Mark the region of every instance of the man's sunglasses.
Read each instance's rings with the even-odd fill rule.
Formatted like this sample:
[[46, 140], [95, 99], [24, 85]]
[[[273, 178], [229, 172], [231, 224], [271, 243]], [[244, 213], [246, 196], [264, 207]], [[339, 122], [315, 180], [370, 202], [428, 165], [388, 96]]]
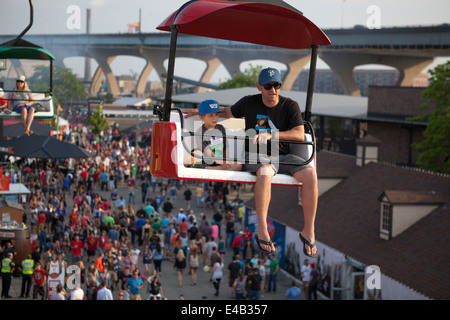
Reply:
[[269, 84], [271, 83], [267, 84], [263, 85], [263, 86], [265, 90], [272, 90], [270, 89], [275, 88], [277, 90], [281, 88], [281, 83], [279, 83]]
[[17, 83], [23, 83], [25, 81], [20, 80], [16, 80]]

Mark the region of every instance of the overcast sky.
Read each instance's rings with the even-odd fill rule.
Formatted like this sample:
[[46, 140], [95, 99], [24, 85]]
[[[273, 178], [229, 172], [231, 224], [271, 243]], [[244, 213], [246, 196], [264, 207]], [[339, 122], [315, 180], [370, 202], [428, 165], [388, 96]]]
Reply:
[[[53, 34], [57, 33], [78, 34], [86, 32], [86, 9], [90, 7], [92, 23], [91, 28], [91, 33], [127, 33], [129, 24], [139, 21], [139, 11], [141, 11], [142, 32], [157, 32], [156, 27], [169, 15], [188, 0], [34, 0], [34, 24], [27, 34]], [[358, 25], [370, 26], [375, 24], [380, 27], [405, 26], [424, 26], [450, 23], [450, 0], [299, 0], [287, 0], [286, 2], [303, 12], [303, 14], [321, 28], [348, 28]], [[29, 23], [29, 13], [28, 0], [0, 0], [1, 7], [0, 34], [18, 35]], [[112, 66], [114, 72], [120, 72], [128, 74], [134, 71], [139, 73], [145, 63], [134, 57], [131, 70], [129, 62], [125, 64], [121, 59], [117, 58]], [[64, 62], [74, 68], [81, 62], [81, 58], [71, 58]], [[223, 70], [217, 72], [221, 74], [223, 79]]]

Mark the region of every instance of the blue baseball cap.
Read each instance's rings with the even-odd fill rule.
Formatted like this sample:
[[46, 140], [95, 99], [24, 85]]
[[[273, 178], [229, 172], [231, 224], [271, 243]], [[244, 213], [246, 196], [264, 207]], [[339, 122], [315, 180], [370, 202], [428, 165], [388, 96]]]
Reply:
[[277, 69], [269, 67], [264, 69], [260, 72], [258, 81], [260, 85], [265, 85], [271, 82], [275, 82], [282, 83], [281, 79], [281, 75], [280, 73]]
[[226, 112], [220, 110], [220, 105], [218, 101], [210, 99], [202, 101], [198, 107], [198, 114], [201, 115], [207, 114], [209, 113], [213, 113]]

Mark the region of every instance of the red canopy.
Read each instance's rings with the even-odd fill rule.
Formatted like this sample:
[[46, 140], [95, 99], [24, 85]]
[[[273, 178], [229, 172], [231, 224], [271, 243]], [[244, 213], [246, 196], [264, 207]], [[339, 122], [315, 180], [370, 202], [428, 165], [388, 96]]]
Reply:
[[292, 10], [274, 4], [212, 0], [199, 0], [186, 3], [182, 8], [171, 15], [157, 27], [158, 30], [170, 31], [170, 25], [177, 25], [180, 33], [228, 40], [245, 42], [291, 49], [301, 49], [310, 48], [314, 45], [329, 45], [330, 41], [323, 31], [301, 14]]

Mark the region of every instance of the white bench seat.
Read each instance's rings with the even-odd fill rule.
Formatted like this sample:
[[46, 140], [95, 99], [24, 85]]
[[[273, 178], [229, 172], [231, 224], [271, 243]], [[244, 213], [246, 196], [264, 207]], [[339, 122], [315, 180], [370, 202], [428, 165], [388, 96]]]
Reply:
[[[35, 118], [53, 118], [54, 114], [54, 106], [52, 96], [47, 96], [43, 93], [33, 93], [32, 91], [33, 98], [35, 102], [35, 103], [39, 103], [45, 110], [46, 111], [40, 110], [36, 110], [35, 114]], [[9, 114], [3, 113], [0, 114], [0, 117], [5, 118], [20, 118], [21, 116], [22, 115], [13, 111]], [[8, 93], [5, 93], [5, 100], [7, 97]]]

